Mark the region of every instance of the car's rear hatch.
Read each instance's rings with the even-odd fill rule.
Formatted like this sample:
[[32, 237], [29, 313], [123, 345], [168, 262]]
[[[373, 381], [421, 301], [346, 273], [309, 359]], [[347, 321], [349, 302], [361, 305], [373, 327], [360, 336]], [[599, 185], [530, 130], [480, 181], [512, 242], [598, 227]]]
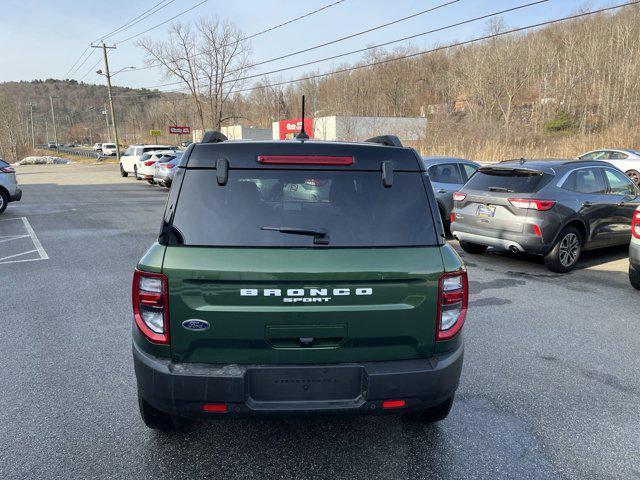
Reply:
[[522, 233], [525, 227], [528, 210], [517, 207], [516, 199], [531, 198], [547, 182], [549, 175], [538, 169], [520, 167], [500, 166], [480, 167], [460, 192], [465, 198], [457, 199], [454, 195], [455, 203], [454, 211], [457, 221], [477, 228], [505, 232]]
[[[250, 154], [236, 154], [232, 143], [205, 150], [182, 163], [177, 176], [180, 192], [176, 201], [169, 199], [169, 210], [175, 208], [162, 271], [168, 277], [171, 351], [174, 361], [229, 364], [328, 363], [390, 360], [428, 357], [434, 352], [439, 278], [444, 268], [424, 178], [410, 149], [346, 146], [336, 153], [336, 144], [296, 144], [257, 143]], [[384, 186], [379, 162], [395, 158], [392, 186]], [[311, 164], [286, 163], [289, 155], [298, 155], [292, 162], [302, 162], [300, 150]], [[218, 157], [229, 163], [228, 175], [225, 179]], [[351, 159], [351, 163], [336, 166], [338, 156]], [[320, 157], [333, 158], [333, 164], [319, 164]], [[265, 156], [276, 159], [279, 163], [263, 163]], [[409, 158], [393, 151], [410, 152]]]

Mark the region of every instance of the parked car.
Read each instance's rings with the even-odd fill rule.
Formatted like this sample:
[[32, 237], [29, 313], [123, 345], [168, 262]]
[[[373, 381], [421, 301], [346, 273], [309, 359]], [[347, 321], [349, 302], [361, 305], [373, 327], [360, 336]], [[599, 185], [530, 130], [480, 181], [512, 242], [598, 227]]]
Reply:
[[102, 152], [102, 143], [95, 143], [93, 147], [93, 151], [100, 152]]
[[117, 151], [117, 148], [115, 143], [103, 143], [102, 146], [102, 155], [107, 156], [115, 156]]
[[182, 152], [176, 152], [176, 154], [162, 157], [155, 165], [155, 170], [153, 179], [155, 183], [166, 187], [170, 187], [174, 178], [177, 166], [179, 165], [182, 154]]
[[640, 203], [639, 188], [619, 170], [604, 162], [596, 161], [525, 161], [521, 160], [481, 167], [463, 188], [455, 194], [451, 229], [454, 236], [459, 239], [461, 248], [468, 253], [477, 254], [484, 252], [489, 246], [519, 252], [526, 252], [542, 255], [548, 268], [556, 272], [568, 272], [575, 266], [583, 250], [629, 243], [633, 212]]
[[446, 234], [450, 236], [450, 214], [453, 208], [453, 194], [461, 188], [475, 172], [480, 166], [478, 163], [468, 160], [450, 157], [432, 157], [424, 156], [422, 159], [432, 184], [438, 204], [438, 206]]
[[[416, 151], [409, 148], [368, 143], [276, 141], [247, 142], [207, 141], [213, 132], [206, 133], [204, 142], [192, 145], [183, 156], [166, 205], [160, 236], [138, 263], [133, 279], [133, 353], [141, 417], [150, 429], [174, 430], [185, 418], [290, 413], [415, 413], [411, 418], [433, 423], [448, 416], [460, 377], [463, 355], [462, 329], [468, 305], [467, 275], [461, 259], [443, 239], [434, 192], [424, 181], [424, 168]], [[301, 200], [294, 195], [305, 185], [327, 185], [321, 197]]]
[[609, 163], [625, 173], [633, 180], [636, 185], [640, 185], [640, 151], [629, 149], [601, 149], [586, 153], [576, 158], [582, 160], [601, 160]]
[[136, 178], [142, 180], [146, 180], [151, 184], [155, 183], [153, 178], [155, 171], [155, 165], [163, 156], [171, 156], [175, 154], [176, 150], [152, 150], [154, 151], [149, 151], [143, 154], [137, 163], [136, 170]]
[[145, 153], [157, 150], [176, 150], [176, 147], [165, 145], [130, 145], [121, 157], [120, 164], [120, 173], [122, 177], [127, 177], [130, 173], [137, 177], [138, 161]]
[[631, 228], [632, 235], [629, 254], [630, 265], [629, 268], [629, 278], [633, 287], [640, 290], [640, 206], [634, 213], [632, 223], [632, 230]]
[[51, 149], [55, 149], [56, 147], [56, 143], [54, 142], [48, 142], [47, 147], [47, 148]]
[[0, 215], [4, 212], [10, 202], [20, 201], [22, 196], [22, 191], [19, 187], [17, 181], [14, 168], [4, 160], [0, 159]]

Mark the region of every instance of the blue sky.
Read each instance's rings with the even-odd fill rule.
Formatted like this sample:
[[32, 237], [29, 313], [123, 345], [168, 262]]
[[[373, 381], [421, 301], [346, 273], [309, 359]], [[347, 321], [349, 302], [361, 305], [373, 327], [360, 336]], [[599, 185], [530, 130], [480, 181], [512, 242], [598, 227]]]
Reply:
[[[62, 78], [90, 42], [119, 27], [156, 4], [159, 0], [0, 0], [0, 81]], [[311, 46], [378, 25], [442, 3], [447, 0], [345, 0], [344, 2], [307, 18], [255, 38], [252, 42], [252, 63]], [[532, 0], [461, 0], [454, 4], [383, 29], [305, 54], [264, 65], [255, 69], [254, 74], [339, 53], [433, 29], [466, 19], [530, 2]], [[183, 22], [190, 22], [202, 16], [216, 16], [231, 21], [246, 34], [251, 34], [336, 1], [332, 0], [210, 0], [179, 18]], [[505, 22], [512, 28], [571, 14], [581, 7], [598, 8], [625, 1], [592, 0], [588, 2], [576, 0], [551, 0], [547, 3], [504, 15]], [[428, 48], [434, 44], [471, 38], [485, 31], [486, 22], [479, 22], [415, 39], [411, 44], [420, 48]], [[197, 4], [202, 0], [174, 0], [171, 4], [140, 23], [109, 39], [116, 42], [155, 25]], [[110, 53], [111, 71], [128, 66], [144, 66], [144, 54], [133, 40], [122, 44]], [[167, 82], [156, 69], [138, 72], [124, 72], [114, 79], [114, 84], [133, 87], [147, 87]], [[95, 53], [73, 77], [77, 79], [90, 72], [83, 80], [89, 83], [104, 83], [90, 68], [99, 58], [99, 51]], [[283, 79], [295, 78], [311, 67], [280, 74]], [[162, 38], [164, 27], [159, 27], [146, 35], [156, 39]], [[322, 72], [336, 65], [329, 62], [315, 65]], [[357, 54], [338, 60], [352, 62], [361, 57]]]

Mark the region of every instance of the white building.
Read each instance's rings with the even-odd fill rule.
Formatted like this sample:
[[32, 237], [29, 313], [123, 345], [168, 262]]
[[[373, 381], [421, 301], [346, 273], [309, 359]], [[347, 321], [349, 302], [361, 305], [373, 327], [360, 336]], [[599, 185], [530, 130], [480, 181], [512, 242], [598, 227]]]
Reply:
[[231, 126], [223, 126], [220, 131], [230, 140], [272, 140], [272, 134], [271, 129], [265, 128], [246, 127], [239, 125], [235, 125]]

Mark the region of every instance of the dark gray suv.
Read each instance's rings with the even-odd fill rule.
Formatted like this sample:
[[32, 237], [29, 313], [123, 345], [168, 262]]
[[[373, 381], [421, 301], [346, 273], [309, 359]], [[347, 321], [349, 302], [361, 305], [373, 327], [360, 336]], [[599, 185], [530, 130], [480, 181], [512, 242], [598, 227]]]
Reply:
[[450, 216], [453, 206], [453, 194], [461, 188], [476, 171], [480, 165], [472, 161], [459, 158], [447, 157], [422, 157], [422, 161], [424, 166], [427, 171], [435, 193], [438, 206], [446, 234], [450, 235]]
[[454, 195], [451, 230], [465, 252], [476, 254], [482, 253], [490, 246], [517, 252], [527, 252], [542, 255], [548, 268], [553, 271], [563, 273], [573, 268], [583, 250], [629, 243], [631, 236], [631, 224], [635, 208], [640, 204], [640, 190], [624, 173], [604, 162], [593, 161], [540, 160], [532, 161], [521, 160], [505, 162], [480, 168], [464, 187]]

